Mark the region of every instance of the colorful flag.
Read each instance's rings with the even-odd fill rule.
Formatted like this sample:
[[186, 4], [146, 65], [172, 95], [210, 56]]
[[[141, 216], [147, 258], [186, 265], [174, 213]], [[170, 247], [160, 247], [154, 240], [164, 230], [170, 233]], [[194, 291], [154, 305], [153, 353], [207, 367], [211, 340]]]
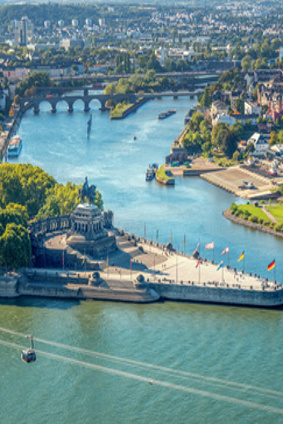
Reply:
[[228, 246], [222, 251], [221, 255], [224, 255], [229, 253], [229, 246]]
[[132, 261], [130, 259], [130, 270], [132, 270]]
[[107, 254], [107, 257], [106, 266], [109, 267], [109, 256]]
[[269, 271], [272, 270], [275, 266], [275, 258], [267, 267], [268, 272]]
[[185, 250], [186, 239], [186, 236], [184, 235], [183, 246]]
[[199, 265], [200, 263], [200, 261], [199, 259], [196, 265], [196, 269]]
[[210, 242], [212, 243], [209, 243], [205, 245], [205, 249], [214, 249], [214, 242]]
[[223, 261], [221, 261], [218, 266], [217, 269], [217, 271], [224, 266]]
[[238, 260], [239, 263], [245, 256], [245, 252], [243, 251], [240, 256]]
[[64, 268], [64, 252], [63, 250], [62, 257], [62, 264]]
[[200, 243], [199, 242], [194, 252], [193, 251], [193, 255], [197, 254], [198, 252], [199, 247]]

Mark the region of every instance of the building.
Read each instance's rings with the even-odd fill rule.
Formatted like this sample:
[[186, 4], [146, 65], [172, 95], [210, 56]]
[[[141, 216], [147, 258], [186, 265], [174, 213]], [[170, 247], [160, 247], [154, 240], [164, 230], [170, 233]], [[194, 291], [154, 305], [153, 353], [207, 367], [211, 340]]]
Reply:
[[248, 101], [245, 101], [244, 106], [244, 111], [245, 115], [252, 115], [254, 114], [259, 116], [260, 114], [261, 116], [262, 108], [262, 107]]
[[31, 38], [33, 34], [33, 25], [31, 21], [29, 21], [27, 17], [22, 17], [21, 21], [14, 21], [14, 27], [15, 25], [14, 32], [14, 36], [15, 44], [18, 45], [22, 46], [26, 46], [28, 42], [28, 38]]
[[251, 136], [247, 143], [248, 144], [252, 143], [254, 146], [254, 150], [253, 155], [258, 156], [264, 156], [266, 153], [269, 147], [269, 142], [262, 134], [258, 133], [254, 133], [252, 137]]
[[3, 111], [5, 109], [6, 105], [6, 97], [7, 97], [5, 92], [2, 88], [1, 86], [0, 88], [0, 110]]
[[60, 42], [60, 46], [64, 48], [67, 51], [70, 47], [74, 48], [78, 47], [83, 48], [84, 46], [84, 41], [80, 39], [74, 38], [70, 39], [62, 39]]
[[98, 20], [99, 24], [99, 26], [102, 27], [106, 26], [105, 25], [105, 19], [103, 18], [99, 18], [99, 22]]
[[78, 20], [76, 19], [72, 19], [72, 26], [74, 27], [78, 27]]
[[211, 117], [213, 118], [217, 116], [218, 115], [228, 115], [228, 107], [224, 102], [220, 100], [217, 100], [213, 102], [211, 108]]
[[85, 20], [85, 22], [86, 26], [91, 27], [92, 27], [92, 19], [88, 18]]

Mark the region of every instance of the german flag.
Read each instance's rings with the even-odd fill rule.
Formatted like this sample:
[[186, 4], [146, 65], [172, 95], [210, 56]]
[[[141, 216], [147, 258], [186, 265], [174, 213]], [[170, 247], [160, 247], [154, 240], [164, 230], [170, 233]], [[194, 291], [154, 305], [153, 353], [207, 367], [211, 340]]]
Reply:
[[245, 252], [243, 251], [240, 256], [238, 260], [239, 263], [245, 256]]
[[268, 272], [269, 271], [272, 270], [275, 266], [275, 258], [267, 267]]

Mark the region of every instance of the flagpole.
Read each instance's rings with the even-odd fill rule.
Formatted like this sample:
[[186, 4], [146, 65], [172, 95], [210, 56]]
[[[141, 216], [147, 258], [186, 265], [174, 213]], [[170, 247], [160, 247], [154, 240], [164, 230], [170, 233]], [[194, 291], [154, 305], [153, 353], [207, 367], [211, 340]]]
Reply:
[[178, 277], [178, 266], [177, 253], [176, 255], [176, 283], [177, 285]]
[[130, 279], [132, 282], [132, 262], [130, 259]]
[[276, 284], [276, 265], [274, 268], [274, 281]]
[[245, 256], [244, 254], [243, 263], [243, 273], [245, 273]]
[[230, 266], [230, 250], [229, 248], [228, 255], [228, 266]]
[[222, 271], [222, 284], [224, 281], [224, 264], [223, 262]]

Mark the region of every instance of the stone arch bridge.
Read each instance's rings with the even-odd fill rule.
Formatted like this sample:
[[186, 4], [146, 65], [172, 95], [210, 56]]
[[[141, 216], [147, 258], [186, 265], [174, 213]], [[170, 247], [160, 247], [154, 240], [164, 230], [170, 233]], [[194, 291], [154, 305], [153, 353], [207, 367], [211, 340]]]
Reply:
[[[180, 96], [190, 96], [191, 99], [203, 92], [201, 90], [193, 91], [154, 93], [150, 93], [136, 94], [132, 93], [126, 94], [95, 94], [91, 93], [92, 89], [90, 88], [74, 88], [76, 94], [67, 95], [65, 94], [41, 94], [31, 98], [21, 98], [21, 109], [23, 113], [29, 109], [33, 109], [34, 113], [38, 114], [40, 110], [40, 103], [47, 102], [50, 104], [50, 109], [51, 113], [56, 113], [57, 109], [57, 104], [60, 102], [65, 102], [69, 113], [72, 113], [74, 109], [74, 104], [77, 100], [81, 100], [84, 104], [84, 112], [90, 112], [90, 102], [97, 99], [100, 103], [100, 111], [106, 111], [106, 102], [111, 99], [118, 103], [126, 100], [134, 104], [140, 97], [150, 99], [173, 96], [174, 98], [178, 98]], [[56, 88], [57, 92], [58, 88]]]

